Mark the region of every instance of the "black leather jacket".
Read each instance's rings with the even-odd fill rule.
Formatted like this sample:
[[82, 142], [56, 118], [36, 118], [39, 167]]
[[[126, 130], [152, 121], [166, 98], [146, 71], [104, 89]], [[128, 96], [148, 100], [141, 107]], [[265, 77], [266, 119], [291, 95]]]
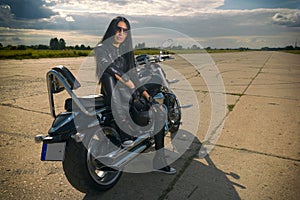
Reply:
[[119, 48], [116, 47], [112, 45], [100, 44], [95, 49], [94, 48], [97, 67], [97, 75], [100, 80], [104, 72], [105, 73], [109, 73], [112, 77], [116, 74], [122, 77], [124, 74], [130, 70], [128, 66], [126, 66], [124, 58], [120, 56]]
[[[105, 76], [109, 75], [115, 78], [115, 74], [116, 74], [122, 77], [124, 81], [132, 80], [133, 82], [136, 86], [140, 86], [141, 85], [137, 76], [137, 74], [135, 66], [129, 66], [126, 62], [122, 55], [120, 53], [120, 49], [116, 47], [111, 44], [100, 44], [94, 49], [97, 68], [96, 72], [98, 77], [100, 81]], [[146, 88], [142, 86], [138, 88], [140, 92], [142, 92], [146, 90]]]

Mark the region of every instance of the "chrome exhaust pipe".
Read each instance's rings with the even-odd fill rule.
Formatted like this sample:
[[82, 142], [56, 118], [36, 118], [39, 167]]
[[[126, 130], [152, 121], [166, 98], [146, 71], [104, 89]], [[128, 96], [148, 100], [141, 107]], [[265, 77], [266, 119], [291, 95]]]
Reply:
[[147, 145], [142, 145], [137, 148], [133, 150], [135, 151], [128, 151], [124, 157], [122, 156], [120, 160], [118, 159], [116, 163], [111, 166], [110, 167], [114, 169], [120, 169], [124, 167], [126, 165], [132, 160], [145, 150], [147, 147]]
[[107, 167], [119, 170], [126, 165], [133, 159], [145, 150], [150, 145], [154, 143], [150, 139], [149, 143], [142, 144], [145, 140], [149, 138], [149, 134], [148, 133], [139, 137], [134, 141], [132, 145], [116, 150], [105, 155], [100, 155], [96, 157], [95, 158], [96, 162], [99, 162], [107, 166]]

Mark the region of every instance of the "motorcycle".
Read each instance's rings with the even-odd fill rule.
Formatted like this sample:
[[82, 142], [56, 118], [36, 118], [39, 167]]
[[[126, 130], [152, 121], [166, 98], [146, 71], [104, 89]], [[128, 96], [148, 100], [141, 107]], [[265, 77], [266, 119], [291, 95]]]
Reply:
[[[79, 97], [73, 92], [81, 86], [79, 82], [67, 68], [63, 66], [58, 66], [51, 69], [46, 76], [51, 114], [54, 119], [51, 127], [48, 132], [48, 135], [38, 135], [34, 138], [36, 142], [42, 142], [41, 161], [62, 161], [64, 172], [70, 184], [78, 190], [84, 193], [95, 191], [104, 191], [113, 187], [118, 181], [122, 174], [122, 170], [127, 164], [154, 144], [154, 138], [151, 129], [143, 132], [136, 136], [132, 144], [127, 146], [122, 146], [121, 133], [117, 125], [113, 116], [111, 107], [105, 104], [102, 94]], [[181, 106], [176, 96], [169, 88], [169, 84], [177, 82], [178, 80], [168, 81], [165, 73], [159, 64], [155, 61], [148, 60], [147, 64], [138, 65], [137, 70], [139, 80], [143, 83], [154, 100], [164, 107], [167, 117], [165, 125], [165, 133], [176, 134], [181, 124], [181, 108], [190, 106]], [[65, 111], [57, 114], [55, 108], [54, 95], [60, 93], [65, 90], [71, 97], [66, 99], [64, 106]]]

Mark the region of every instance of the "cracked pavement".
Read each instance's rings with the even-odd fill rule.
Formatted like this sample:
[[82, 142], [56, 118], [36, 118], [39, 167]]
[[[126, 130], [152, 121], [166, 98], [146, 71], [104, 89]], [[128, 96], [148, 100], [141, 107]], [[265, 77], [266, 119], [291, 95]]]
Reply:
[[[172, 176], [156, 173], [150, 173], [136, 174], [124, 173], [117, 185], [107, 192], [100, 194], [83, 194], [73, 188], [68, 182], [64, 175], [61, 163], [57, 162], [40, 162], [41, 145], [34, 143], [33, 137], [38, 134], [46, 134], [52, 123], [48, 103], [47, 89], [45, 79], [46, 72], [53, 66], [62, 64], [70, 68], [75, 73], [85, 58], [69, 58], [26, 60], [0, 60], [0, 110], [1, 125], [0, 132], [0, 167], [1, 171], [0, 194], [0, 199], [177, 199], [300, 199], [300, 188], [299, 184], [300, 166], [300, 55], [277, 52], [258, 52], [249, 52], [210, 54], [217, 66], [223, 79], [225, 87], [227, 104], [231, 109], [227, 111], [222, 132], [212, 151], [205, 158], [198, 158], [198, 153], [208, 128], [211, 112], [211, 102], [209, 90], [199, 74], [181, 57], [166, 62], [186, 77], [196, 93], [199, 104], [200, 121], [197, 133], [183, 132], [187, 135], [191, 134], [197, 136], [184, 155], [171, 165], [177, 168], [177, 174]], [[186, 116], [183, 120], [182, 131], [189, 125], [188, 120], [189, 112], [198, 112], [194, 109], [186, 109]], [[179, 84], [173, 86], [175, 93], [184, 94], [186, 87]], [[182, 104], [187, 101], [184, 97], [178, 96]], [[58, 98], [63, 105], [64, 96]]]

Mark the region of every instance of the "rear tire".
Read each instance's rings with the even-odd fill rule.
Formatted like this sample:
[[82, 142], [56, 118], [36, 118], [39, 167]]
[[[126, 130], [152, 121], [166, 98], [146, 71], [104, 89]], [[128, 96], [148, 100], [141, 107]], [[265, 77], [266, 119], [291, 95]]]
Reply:
[[[65, 154], [65, 158], [63, 162], [63, 168], [66, 176], [71, 185], [78, 190], [84, 193], [104, 191], [109, 189], [113, 187], [119, 180], [122, 174], [122, 171], [102, 171], [101, 168], [106, 166], [104, 165], [101, 166], [101, 163], [95, 161], [92, 152], [95, 145], [87, 145], [87, 149], [81, 141], [79, 143], [72, 139], [69, 139], [67, 143]], [[89, 144], [93, 142], [93, 137], [88, 137], [90, 138], [85, 138], [85, 144]], [[106, 148], [105, 146], [102, 148]]]

